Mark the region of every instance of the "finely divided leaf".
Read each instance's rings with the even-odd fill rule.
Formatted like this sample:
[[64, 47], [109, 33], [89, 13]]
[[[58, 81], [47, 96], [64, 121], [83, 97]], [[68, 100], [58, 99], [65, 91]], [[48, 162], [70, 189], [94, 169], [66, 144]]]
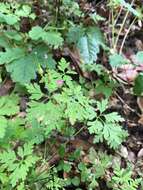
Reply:
[[0, 138], [3, 138], [5, 136], [5, 132], [7, 127], [7, 119], [5, 117], [1, 116], [0, 117]]
[[35, 83], [33, 84], [26, 85], [27, 91], [28, 89], [29, 94], [31, 94], [30, 99], [32, 99], [39, 100], [43, 95], [43, 93], [42, 93], [39, 85]]
[[19, 98], [15, 95], [11, 94], [13, 95], [8, 96], [4, 96], [0, 98], [0, 116], [11, 116], [17, 114], [19, 111], [19, 105], [18, 107], [19, 102]]
[[108, 100], [107, 99], [103, 99], [103, 100], [99, 102], [98, 100], [97, 103], [97, 108], [99, 109], [100, 113], [103, 113], [107, 108], [108, 104]]

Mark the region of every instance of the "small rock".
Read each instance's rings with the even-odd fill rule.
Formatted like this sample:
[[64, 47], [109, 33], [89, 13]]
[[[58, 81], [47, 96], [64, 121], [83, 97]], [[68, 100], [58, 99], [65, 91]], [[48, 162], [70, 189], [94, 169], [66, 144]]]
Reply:
[[128, 154], [128, 160], [133, 163], [135, 162], [136, 158], [135, 154], [133, 153], [135, 152], [129, 151]]
[[139, 158], [143, 157], [143, 148], [141, 149], [140, 150], [137, 155], [138, 159]]
[[128, 158], [128, 151], [126, 147], [122, 145], [120, 151], [120, 155], [124, 158]]

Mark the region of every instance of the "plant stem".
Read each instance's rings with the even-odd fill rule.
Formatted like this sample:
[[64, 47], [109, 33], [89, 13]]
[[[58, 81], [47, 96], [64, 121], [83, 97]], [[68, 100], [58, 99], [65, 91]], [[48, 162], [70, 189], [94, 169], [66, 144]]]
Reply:
[[[125, 24], [130, 11], [128, 9], [127, 11], [124, 18], [119, 31], [115, 42], [114, 47], [113, 49], [116, 50], [117, 48], [117, 46], [119, 39], [120, 36]], [[131, 5], [132, 6], [134, 2], [134, 0], [132, 0]]]
[[112, 46], [114, 49], [115, 38], [115, 34], [114, 36], [115, 32], [115, 25], [116, 25], [119, 18], [123, 9], [123, 6], [121, 6], [119, 13], [118, 13], [116, 18], [114, 21], [114, 17], [113, 8], [112, 11], [111, 15], [112, 21]]
[[114, 47], [115, 35], [114, 37], [115, 31], [115, 26], [114, 15], [113, 8], [111, 13], [112, 27], [112, 47]]
[[127, 37], [132, 27], [136, 20], [136, 16], [134, 19], [127, 30], [123, 39], [120, 49], [119, 53], [121, 54], [123, 49], [123, 47], [125, 43]]

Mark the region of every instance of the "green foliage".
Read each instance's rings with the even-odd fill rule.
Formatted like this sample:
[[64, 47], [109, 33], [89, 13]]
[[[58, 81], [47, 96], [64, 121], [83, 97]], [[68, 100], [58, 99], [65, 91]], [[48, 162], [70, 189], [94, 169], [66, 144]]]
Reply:
[[[73, 27], [69, 34], [70, 37], [76, 35], [76, 38], [70, 38], [75, 40], [73, 41], [76, 42], [77, 42], [77, 46], [79, 50], [82, 61], [87, 64], [91, 64], [95, 62], [97, 59], [97, 54], [98, 54], [100, 50], [100, 46], [104, 44], [104, 39], [101, 32], [99, 28], [95, 27], [91, 27], [86, 30], [85, 29], [81, 28], [76, 28], [75, 30]], [[85, 31], [83, 34], [84, 29]], [[78, 35], [75, 34], [79, 33], [78, 34]]]
[[142, 16], [141, 12], [135, 9], [135, 7], [134, 9], [132, 5], [124, 0], [111, 0], [110, 3], [110, 4], [116, 6], [120, 6], [118, 5], [125, 7], [123, 8], [128, 9], [126, 10], [130, 12], [135, 16], [141, 18], [142, 18]]
[[20, 48], [10, 48], [12, 49], [7, 49], [6, 52], [0, 52], [0, 62], [1, 66], [3, 64], [11, 63], [11, 62], [20, 58], [24, 56], [25, 52], [24, 49]]
[[112, 157], [108, 156], [105, 152], [97, 152], [92, 148], [91, 147], [88, 157], [89, 157], [90, 165], [90, 166], [87, 165], [81, 162], [82, 163], [79, 163], [78, 167], [81, 177], [81, 181], [87, 183], [88, 187], [89, 190], [93, 190], [98, 187], [98, 181], [99, 179], [104, 177], [106, 173], [107, 168], [110, 168], [111, 164]]
[[[66, 184], [65, 185], [65, 181], [61, 178], [59, 178], [57, 172], [56, 168], [52, 169], [49, 169], [49, 171], [43, 175], [43, 174], [39, 176], [38, 176], [37, 180], [38, 179], [36, 183], [35, 187], [44, 188], [50, 190], [62, 190], [66, 189], [64, 188]], [[42, 183], [43, 180], [43, 184], [39, 184], [41, 183], [40, 182]]]
[[47, 31], [47, 32], [42, 29], [42, 28], [38, 26], [34, 26], [36, 27], [33, 27], [31, 31], [29, 33], [29, 37], [33, 40], [42, 40], [49, 45], [55, 47], [53, 48], [57, 48], [62, 45], [63, 41], [63, 40], [60, 33], [59, 32], [51, 31]]
[[136, 78], [135, 80], [134, 89], [133, 89], [135, 94], [138, 95], [142, 95], [143, 91], [143, 73], [140, 73]]
[[129, 60], [128, 60], [121, 55], [119, 54], [112, 54], [114, 55], [110, 55], [109, 58], [109, 62], [112, 67], [118, 67], [125, 64], [129, 63]]
[[[104, 53], [109, 53], [109, 49], [106, 45], [105, 39], [98, 25], [98, 21], [102, 21], [107, 20], [95, 12], [84, 10], [83, 4], [73, 0], [51, 1], [13, 1], [7, 0], [0, 4], [0, 77], [2, 82], [0, 90], [7, 89], [7, 79], [12, 81], [12, 86], [8, 87], [8, 94], [0, 97], [0, 184], [0, 188], [6, 190], [27, 190], [31, 189], [42, 190], [57, 190], [74, 187], [78, 189], [82, 185], [91, 190], [98, 188], [102, 179], [109, 181], [109, 186], [113, 189], [135, 190], [141, 181], [132, 179], [132, 170], [120, 169], [116, 167], [113, 171], [112, 161], [112, 157], [102, 150], [98, 150], [88, 147], [85, 148], [82, 140], [78, 142], [81, 133], [91, 137], [91, 144], [98, 143], [99, 148], [101, 144], [107, 144], [109, 152], [111, 148], [115, 150], [120, 146], [127, 136], [127, 132], [122, 128], [123, 118], [116, 112], [112, 112], [108, 109], [109, 99], [113, 91], [116, 86], [114, 80], [104, 68], [105, 62], [97, 59], [102, 46]], [[112, 67], [117, 67], [130, 62], [120, 54], [116, 53], [109, 56], [109, 62]], [[141, 18], [137, 10], [124, 1], [112, 1], [114, 6], [123, 5], [126, 10]], [[134, 92], [138, 95], [142, 93], [142, 72], [135, 80]], [[136, 55], [137, 61], [143, 62], [143, 53], [139, 51]], [[72, 148], [77, 150], [70, 152]], [[89, 24], [85, 19], [89, 19]], [[72, 143], [77, 144], [72, 147]], [[80, 150], [77, 146], [81, 146]]]
[[15, 95], [14, 94], [10, 96], [5, 96], [0, 98], [0, 125], [1, 129], [0, 134], [0, 138], [3, 138], [5, 136], [6, 130], [8, 126], [8, 120], [5, 118], [8, 117], [15, 115], [19, 112], [19, 108], [18, 104], [19, 102], [19, 98]]
[[95, 138], [94, 141], [95, 143], [100, 142], [104, 142], [102, 141], [106, 140], [108, 145], [112, 148], [118, 148], [118, 147], [121, 143], [127, 136], [127, 135], [126, 131], [123, 130], [119, 124], [119, 122], [122, 122], [123, 120], [123, 118], [120, 118], [122, 117], [117, 114], [119, 113], [114, 112], [107, 114], [104, 113], [107, 108], [107, 105], [108, 103], [106, 99], [99, 102], [97, 102], [97, 109], [98, 109], [100, 113], [95, 120], [91, 121], [88, 122], [89, 130], [90, 134], [95, 134]]
[[113, 187], [113, 190], [136, 190], [138, 188], [141, 181], [141, 178], [135, 179], [132, 178], [132, 171], [129, 167], [125, 169], [121, 168], [123, 169], [121, 169], [118, 164], [114, 169], [114, 175], [112, 177], [110, 183], [109, 181], [109, 186]]
[[43, 95], [43, 93], [42, 93], [39, 85], [35, 83], [33, 84], [26, 85], [26, 87], [28, 91], [28, 92], [31, 96], [30, 97], [31, 100], [39, 100]]
[[50, 101], [49, 102], [45, 104], [43, 103], [39, 103], [35, 101], [32, 101], [28, 104], [29, 108], [27, 110], [27, 121], [31, 123], [33, 120], [37, 120], [41, 125], [45, 126], [45, 133], [48, 134], [52, 132], [52, 130], [58, 129], [56, 130], [61, 130], [64, 125], [64, 121], [62, 120], [63, 114], [62, 109], [63, 111], [62, 107], [58, 106]]
[[76, 88], [73, 84], [73, 86], [70, 86], [70, 88], [63, 88], [63, 92], [60, 94], [56, 94], [55, 99], [56, 97], [57, 103], [58, 101], [61, 105], [65, 105], [65, 117], [68, 118], [69, 118], [69, 120], [72, 125], [75, 124], [76, 121], [82, 121], [86, 120], [91, 117], [95, 116], [94, 108], [91, 105], [92, 101], [87, 98], [83, 95], [82, 90], [80, 86], [76, 86]]
[[37, 66], [35, 62], [33, 61], [35, 61], [32, 56], [27, 56], [25, 57], [24, 57], [15, 61], [14, 60], [12, 64], [7, 65], [7, 71], [11, 73], [11, 76], [15, 82], [25, 83], [29, 83], [31, 79], [35, 79], [36, 77], [36, 68]]
[[7, 126], [7, 121], [5, 117], [1, 116], [0, 115], [0, 120], [1, 124], [0, 125], [1, 129], [0, 134], [0, 138], [3, 138], [5, 135], [6, 130]]
[[143, 60], [143, 51], [139, 51], [138, 53], [137, 51], [136, 57], [137, 61], [141, 62], [142, 64]]
[[[7, 175], [7, 178], [6, 183], [12, 184], [11, 185], [12, 187], [16, 187], [18, 183], [24, 182], [25, 181], [29, 171], [31, 167], [35, 164], [38, 159], [38, 157], [33, 154], [33, 144], [29, 143], [28, 144], [24, 144], [23, 148], [21, 147], [18, 148], [17, 153], [17, 154], [12, 150], [3, 151], [0, 155], [0, 162], [1, 164], [0, 169], [1, 171], [5, 171]], [[2, 178], [1, 180], [2, 184], [4, 182]]]
[[[143, 72], [140, 72], [136, 78], [134, 82], [134, 86], [133, 90], [134, 94], [139, 96], [142, 95], [143, 91]], [[142, 68], [143, 56], [143, 51], [139, 51], [136, 55], [135, 58], [138, 64], [139, 63], [141, 66]]]

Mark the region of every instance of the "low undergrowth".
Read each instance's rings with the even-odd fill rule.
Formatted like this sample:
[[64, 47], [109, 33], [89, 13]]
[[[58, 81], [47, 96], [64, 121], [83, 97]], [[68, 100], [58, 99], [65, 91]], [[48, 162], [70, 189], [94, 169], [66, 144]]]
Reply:
[[[110, 0], [104, 3], [106, 10], [104, 15], [100, 14], [100, 9], [102, 6], [100, 1], [91, 3], [83, 1], [65, 0], [44, 1], [4, 1], [0, 3], [0, 79], [1, 83], [0, 96], [0, 189], [7, 190], [50, 190], [71, 189], [82, 190], [80, 189], [97, 190], [109, 189], [112, 190], [135, 190], [143, 188], [142, 183], [142, 173], [136, 171], [133, 163], [119, 158], [118, 154], [120, 149], [130, 136], [128, 130], [124, 127], [125, 119], [118, 111], [112, 109], [112, 99], [116, 94], [116, 90], [125, 84], [129, 84], [131, 93], [135, 96], [141, 96], [143, 89], [142, 83], [143, 77], [142, 71], [143, 51], [140, 50], [134, 53], [134, 59], [130, 59], [127, 55], [123, 53], [126, 40], [133, 26], [139, 27], [142, 23], [142, 4], [133, 1], [126, 2], [123, 0]], [[126, 21], [128, 29], [123, 31]], [[118, 26], [118, 18], [121, 23]], [[126, 66], [130, 66], [128, 70]], [[124, 37], [122, 32], [125, 32]]]

